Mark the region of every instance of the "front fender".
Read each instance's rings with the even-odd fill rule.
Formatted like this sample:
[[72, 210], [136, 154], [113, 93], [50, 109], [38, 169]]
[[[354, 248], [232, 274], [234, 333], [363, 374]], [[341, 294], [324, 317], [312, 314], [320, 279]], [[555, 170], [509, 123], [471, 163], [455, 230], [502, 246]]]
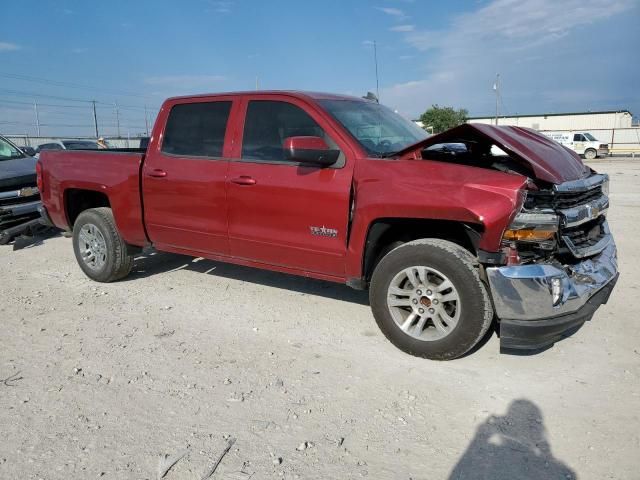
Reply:
[[346, 261], [346, 278], [360, 278], [363, 273], [362, 257], [366, 247], [367, 233], [371, 224], [381, 218], [411, 218], [452, 221], [483, 226], [478, 248], [489, 251], [498, 251], [503, 232], [514, 216], [522, 200], [521, 192], [527, 183], [524, 176], [480, 168], [426, 160], [362, 159], [357, 163], [354, 175], [355, 208]]

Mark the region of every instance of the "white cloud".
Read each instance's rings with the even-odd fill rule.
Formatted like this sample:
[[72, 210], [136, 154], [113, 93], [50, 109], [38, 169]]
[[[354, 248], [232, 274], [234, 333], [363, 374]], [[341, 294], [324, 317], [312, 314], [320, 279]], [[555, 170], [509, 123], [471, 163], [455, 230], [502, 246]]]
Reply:
[[168, 75], [166, 76], [162, 76], [148, 77], [144, 79], [144, 83], [149, 85], [174, 89], [184, 89], [207, 88], [213, 87], [226, 80], [226, 77], [219, 75]]
[[399, 32], [409, 32], [414, 31], [415, 27], [416, 26], [408, 24], [404, 24], [402, 25], [398, 25], [394, 26], [389, 29], [390, 31]]
[[18, 45], [13, 43], [7, 42], [0, 42], [0, 52], [13, 51], [19, 50], [22, 48]]
[[87, 48], [82, 47], [72, 48], [72, 52], [76, 54], [82, 54], [87, 52], [88, 50], [88, 48]]
[[404, 11], [400, 9], [391, 7], [373, 7], [376, 9], [386, 14], [395, 18], [395, 19], [400, 20], [408, 18]]
[[233, 5], [233, 1], [227, 0], [213, 0], [209, 2], [211, 3], [212, 9], [208, 11], [212, 10], [217, 13], [230, 13]]
[[484, 43], [509, 41], [522, 48], [552, 42], [567, 35], [569, 31], [579, 26], [591, 24], [619, 13], [633, 6], [633, 0], [536, 0], [524, 2], [516, 0], [495, 0], [476, 11], [461, 15], [455, 19], [449, 31], [417, 31], [406, 37], [407, 41], [417, 49], [423, 50], [450, 45], [452, 41], [459, 47], [461, 42], [468, 46], [477, 41]]
[[[496, 72], [503, 74], [506, 81], [517, 78], [520, 85], [531, 85], [547, 76], [535, 69], [550, 56], [568, 45], [566, 37], [578, 28], [596, 23], [634, 7], [634, 0], [531, 0], [524, 2], [517, 0], [493, 0], [477, 9], [454, 18], [449, 27], [441, 30], [414, 30], [403, 33], [404, 40], [416, 50], [428, 56], [429, 61], [425, 63], [425, 75], [421, 78], [391, 86], [380, 93], [383, 101], [393, 107], [415, 114], [417, 105], [421, 108], [437, 103], [467, 108], [472, 111], [487, 110], [492, 101], [491, 85]], [[538, 57], [538, 60], [524, 60]], [[532, 95], [530, 91], [522, 94]]]

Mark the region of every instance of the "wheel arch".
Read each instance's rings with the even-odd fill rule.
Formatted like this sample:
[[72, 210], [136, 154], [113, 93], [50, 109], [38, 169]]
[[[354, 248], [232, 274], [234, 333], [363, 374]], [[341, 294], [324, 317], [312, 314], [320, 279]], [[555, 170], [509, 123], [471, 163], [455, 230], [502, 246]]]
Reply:
[[96, 190], [80, 188], [69, 188], [64, 191], [64, 205], [67, 222], [70, 228], [72, 228], [78, 216], [84, 211], [91, 208], [107, 207], [111, 208], [111, 203], [108, 195], [104, 192]]
[[398, 245], [422, 238], [430, 238], [447, 240], [457, 244], [464, 248], [474, 255], [477, 255], [478, 246], [484, 227], [480, 224], [449, 220], [437, 219], [407, 218], [378, 218], [371, 222], [367, 232], [362, 259], [362, 275], [365, 282], [369, 281], [376, 265], [383, 256]]

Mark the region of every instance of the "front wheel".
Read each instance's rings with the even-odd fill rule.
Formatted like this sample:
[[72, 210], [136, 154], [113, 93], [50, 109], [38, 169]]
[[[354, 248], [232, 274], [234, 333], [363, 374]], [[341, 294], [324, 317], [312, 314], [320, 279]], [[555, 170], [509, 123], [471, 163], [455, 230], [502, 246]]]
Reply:
[[592, 160], [596, 158], [597, 156], [597, 151], [593, 149], [589, 149], [587, 150], [586, 150], [584, 155], [586, 160]]
[[80, 267], [89, 278], [99, 282], [111, 282], [125, 277], [131, 270], [133, 263], [133, 256], [128, 253], [127, 246], [117, 230], [111, 208], [102, 207], [85, 210], [77, 217], [73, 229], [73, 243], [75, 256]]
[[390, 252], [378, 263], [371, 279], [370, 294], [370, 303], [377, 324], [388, 339], [401, 350], [412, 355], [435, 360], [449, 360], [462, 356], [474, 347], [485, 335], [493, 319], [493, 309], [486, 289], [480, 278], [477, 263], [468, 251], [453, 242], [436, 239], [423, 239], [406, 243]]

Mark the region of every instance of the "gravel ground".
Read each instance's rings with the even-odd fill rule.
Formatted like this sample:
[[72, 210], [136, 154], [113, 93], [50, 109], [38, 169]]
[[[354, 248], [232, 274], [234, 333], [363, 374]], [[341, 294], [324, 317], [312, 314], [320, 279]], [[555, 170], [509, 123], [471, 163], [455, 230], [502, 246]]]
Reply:
[[201, 479], [233, 437], [236, 441], [211, 478], [242, 479], [259, 478], [492, 479], [623, 479], [640, 478], [640, 410], [639, 281], [640, 162], [617, 159], [592, 162], [595, 169], [612, 174], [610, 222], [620, 249], [622, 277], [610, 301], [577, 334], [534, 356], [500, 356], [495, 335], [474, 354], [453, 362], [441, 363], [413, 358], [395, 349], [379, 332], [370, 313], [366, 294], [338, 285], [162, 253], [138, 259], [134, 274], [124, 281], [106, 285], [90, 282], [76, 265], [70, 240], [57, 236], [15, 253], [10, 246], [0, 247], [1, 284], [0, 397], [0, 479], [156, 479], [161, 457], [187, 452], [164, 477], [168, 479]]

